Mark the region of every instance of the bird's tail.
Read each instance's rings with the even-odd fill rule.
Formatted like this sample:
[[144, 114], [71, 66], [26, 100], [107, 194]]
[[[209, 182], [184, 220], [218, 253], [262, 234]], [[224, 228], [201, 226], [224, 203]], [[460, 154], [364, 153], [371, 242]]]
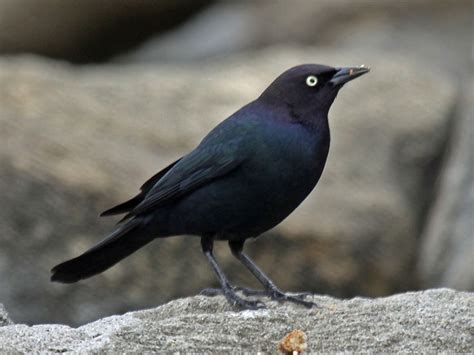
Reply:
[[153, 240], [149, 233], [146, 233], [144, 224], [140, 217], [136, 218], [120, 226], [102, 241], [78, 257], [62, 263], [54, 267], [51, 271], [52, 272], [51, 281], [66, 283], [73, 283], [100, 273], [111, 267], [121, 260]]

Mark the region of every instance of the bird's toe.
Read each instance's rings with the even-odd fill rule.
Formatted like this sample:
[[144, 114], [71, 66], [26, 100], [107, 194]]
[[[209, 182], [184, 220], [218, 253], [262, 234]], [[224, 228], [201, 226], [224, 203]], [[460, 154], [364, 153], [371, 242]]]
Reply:
[[223, 293], [222, 289], [218, 288], [206, 288], [202, 290], [201, 290], [199, 294], [200, 295], [206, 296], [209, 297], [213, 297], [218, 295], [222, 295]]
[[304, 300], [297, 296], [286, 296], [283, 300], [283, 301], [287, 301], [302, 305], [307, 308], [310, 308], [317, 307], [319, 306], [315, 303], [311, 301]]
[[307, 308], [319, 307], [317, 305], [317, 304], [311, 301], [304, 300], [304, 297], [305, 298], [311, 294], [309, 293], [304, 293], [293, 295], [286, 294], [282, 292], [276, 291], [271, 293], [271, 299], [280, 302], [290, 302], [301, 305]]
[[301, 293], [293, 294], [290, 296], [297, 298], [301, 300], [303, 300], [310, 296], [315, 295], [311, 292], [303, 292]]
[[235, 287], [234, 290], [242, 292], [245, 296], [266, 296], [270, 293], [269, 292], [265, 290], [261, 290], [253, 289], [245, 287], [242, 287], [238, 286], [240, 287]]
[[247, 300], [241, 299], [242, 302], [239, 302], [238, 306], [243, 310], [253, 310], [264, 309], [267, 307], [266, 306], [262, 301], [258, 300]]

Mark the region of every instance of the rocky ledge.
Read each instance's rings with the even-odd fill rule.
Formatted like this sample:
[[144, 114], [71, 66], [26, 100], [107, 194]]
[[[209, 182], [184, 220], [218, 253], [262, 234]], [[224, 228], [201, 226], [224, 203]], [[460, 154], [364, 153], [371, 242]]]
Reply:
[[356, 298], [349, 300], [341, 300], [324, 296], [314, 296], [313, 300], [320, 306], [310, 310], [291, 304], [280, 304], [266, 300], [267, 309], [237, 312], [231, 309], [222, 296], [211, 298], [200, 296], [176, 300], [156, 308], [105, 318], [78, 328], [55, 324], [29, 326], [22, 324], [13, 324], [0, 306], [0, 353], [13, 352], [52, 352], [130, 352], [173, 351], [217, 353], [240, 351], [258, 352], [276, 352], [280, 341], [286, 334], [297, 329], [306, 334], [307, 351], [314, 352], [354, 351], [391, 352], [405, 351], [412, 352], [470, 352], [474, 347], [474, 293], [459, 292], [448, 289], [435, 289], [419, 292], [413, 292], [375, 299]]

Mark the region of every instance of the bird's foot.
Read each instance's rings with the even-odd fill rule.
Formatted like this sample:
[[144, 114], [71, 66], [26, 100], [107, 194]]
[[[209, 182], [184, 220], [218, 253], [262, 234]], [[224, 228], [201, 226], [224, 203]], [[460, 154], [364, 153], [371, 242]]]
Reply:
[[246, 296], [270, 296], [270, 292], [266, 290], [260, 289], [255, 289], [244, 287], [243, 287], [238, 286], [233, 288], [235, 292], [236, 291], [241, 292]]
[[[270, 297], [276, 299], [276, 298], [272, 296], [275, 292], [279, 295], [285, 295], [284, 293], [278, 290], [276, 291], [272, 290], [258, 289], [251, 289], [251, 288], [236, 286], [238, 287], [233, 287], [234, 291], [238, 291], [242, 292], [245, 296], [265, 296]], [[309, 292], [301, 292], [303, 293], [292, 294], [291, 296], [295, 298], [297, 298], [303, 300], [307, 297], [313, 295], [313, 293]]]
[[202, 290], [201, 290], [199, 294], [200, 295], [206, 296], [209, 297], [213, 297], [219, 295], [223, 295], [223, 290], [220, 288], [206, 288]]
[[224, 294], [227, 300], [231, 305], [243, 310], [253, 310], [264, 309], [267, 307], [266, 306], [262, 301], [258, 300], [250, 300], [244, 299], [238, 296], [234, 293], [228, 295]]
[[273, 290], [258, 290], [239, 286], [237, 287], [231, 287], [228, 296], [221, 288], [208, 288], [201, 290], [200, 295], [211, 297], [219, 295], [224, 295], [231, 304], [243, 309], [256, 309], [265, 308], [264, 302], [256, 301], [246, 300], [236, 295], [234, 291], [241, 292], [246, 296], [265, 296], [269, 297], [273, 300], [280, 302], [291, 302], [302, 305], [308, 308], [317, 307], [316, 303], [310, 301], [306, 301], [305, 298], [313, 294], [310, 292], [306, 292], [295, 294], [287, 294], [277, 289]]
[[[270, 291], [253, 289], [245, 287], [237, 286], [233, 287], [231, 287], [233, 291], [238, 292], [242, 292], [243, 295], [248, 296], [270, 296]], [[202, 290], [201, 290], [199, 294], [202, 295], [212, 297], [223, 294], [223, 290], [220, 288], [206, 288]]]
[[234, 291], [240, 289], [239, 287], [235, 288], [229, 286], [229, 289], [224, 290], [220, 288], [207, 288], [202, 290], [199, 294], [204, 296], [213, 297], [219, 295], [224, 295], [229, 303], [234, 306], [240, 309], [246, 309], [253, 310], [262, 309], [266, 308], [265, 304], [261, 301], [257, 300], [247, 300], [242, 298], [237, 295]]
[[314, 295], [314, 293], [310, 292], [300, 292], [302, 293], [297, 293], [290, 295], [297, 298], [303, 300], [307, 297]]
[[287, 294], [277, 289], [271, 289], [273, 290], [268, 290], [267, 293], [272, 300], [275, 300], [279, 302], [291, 302], [305, 306], [307, 308], [318, 307], [316, 303], [309, 301], [303, 299], [310, 295], [313, 293], [307, 292], [291, 295]]

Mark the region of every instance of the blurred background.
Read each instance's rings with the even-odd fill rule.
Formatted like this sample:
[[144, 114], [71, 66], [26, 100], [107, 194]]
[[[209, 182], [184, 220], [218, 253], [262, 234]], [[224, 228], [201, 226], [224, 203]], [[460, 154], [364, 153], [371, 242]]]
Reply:
[[[262, 237], [246, 244], [246, 250], [283, 290], [309, 291], [341, 297], [382, 296], [404, 291], [440, 287], [474, 291], [474, 248], [473, 239], [474, 176], [471, 153], [474, 149], [473, 101], [472, 0], [284, 0], [280, 1], [146, 0], [126, 1], [0, 0], [0, 299], [15, 322], [81, 324], [109, 315], [158, 305], [174, 298], [195, 294], [204, 288], [218, 285], [200, 250], [199, 239], [184, 236], [156, 241], [103, 274], [75, 285], [50, 284], [48, 271], [55, 264], [80, 254], [114, 227], [115, 219], [98, 219], [99, 212], [135, 194], [147, 178], [195, 146], [213, 126], [259, 94], [272, 79], [291, 66], [303, 63], [322, 63], [336, 66], [365, 64], [373, 69], [370, 74], [346, 86], [330, 111], [332, 145], [324, 174], [316, 189], [292, 216]], [[226, 273], [236, 285], [258, 286], [251, 275], [233, 260], [225, 243], [219, 243], [216, 251]]]

